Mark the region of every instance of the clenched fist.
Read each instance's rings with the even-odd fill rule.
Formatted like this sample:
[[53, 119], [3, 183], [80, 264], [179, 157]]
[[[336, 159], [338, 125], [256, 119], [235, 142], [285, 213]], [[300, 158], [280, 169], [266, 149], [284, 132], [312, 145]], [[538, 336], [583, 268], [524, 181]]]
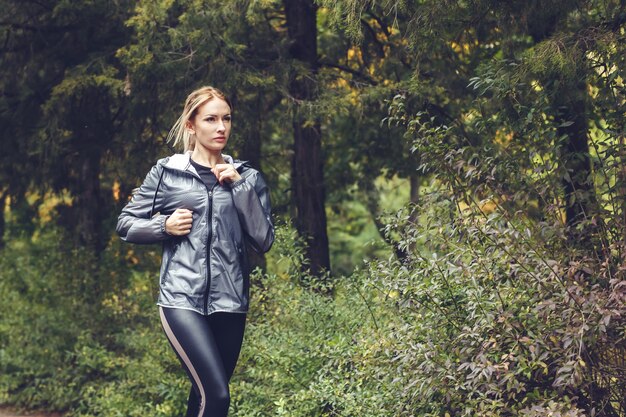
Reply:
[[233, 165], [229, 164], [217, 164], [212, 170], [213, 173], [217, 178], [220, 184], [224, 184], [224, 181], [231, 182], [235, 182], [242, 178]]
[[168, 218], [165, 223], [165, 229], [168, 234], [175, 236], [183, 236], [189, 234], [191, 230], [192, 224], [192, 214], [193, 212], [187, 209], [177, 209]]

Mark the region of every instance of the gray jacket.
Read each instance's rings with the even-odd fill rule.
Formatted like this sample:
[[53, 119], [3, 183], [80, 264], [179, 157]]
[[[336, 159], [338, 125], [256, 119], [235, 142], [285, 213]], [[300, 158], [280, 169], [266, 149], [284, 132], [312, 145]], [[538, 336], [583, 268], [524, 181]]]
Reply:
[[[247, 312], [249, 300], [249, 276], [245, 238], [258, 253], [269, 251], [274, 239], [274, 230], [270, 215], [269, 190], [261, 174], [244, 163], [223, 154], [226, 162], [233, 164], [243, 178], [231, 184], [216, 184], [210, 191], [190, 163], [190, 152], [160, 159], [146, 177], [143, 183], [119, 216], [116, 231], [124, 241], [143, 244], [163, 242], [163, 253], [160, 274], [160, 292], [157, 305], [188, 309], [207, 315], [216, 312]], [[171, 236], [165, 232], [165, 219], [178, 208], [185, 208], [193, 211], [193, 222], [191, 232], [184, 236]]]

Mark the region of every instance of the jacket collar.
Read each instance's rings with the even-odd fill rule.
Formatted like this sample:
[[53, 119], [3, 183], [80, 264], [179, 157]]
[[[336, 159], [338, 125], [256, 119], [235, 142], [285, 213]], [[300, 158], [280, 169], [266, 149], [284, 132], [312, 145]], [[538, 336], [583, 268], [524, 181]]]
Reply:
[[[190, 162], [190, 157], [193, 151], [188, 151], [182, 154], [175, 154], [168, 158], [163, 167], [185, 171], [188, 170], [195, 172], [195, 170]], [[221, 154], [226, 163], [232, 164], [237, 170], [247, 162], [245, 161], [237, 160], [226, 154]]]

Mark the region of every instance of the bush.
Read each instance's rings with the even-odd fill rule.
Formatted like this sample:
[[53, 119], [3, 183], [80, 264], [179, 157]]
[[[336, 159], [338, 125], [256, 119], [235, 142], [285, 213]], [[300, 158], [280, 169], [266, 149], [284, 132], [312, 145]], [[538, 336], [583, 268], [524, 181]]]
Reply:
[[[4, 302], [0, 306], [0, 314], [3, 318], [0, 330], [0, 402], [28, 408], [68, 411], [70, 416], [142, 416], [146, 415], [173, 416], [183, 405], [187, 389], [180, 371], [167, 378], [168, 371], [179, 368], [166, 340], [162, 338], [154, 304], [155, 272], [131, 271], [119, 245], [114, 244], [97, 260], [88, 254], [65, 247], [59, 232], [50, 230], [34, 238], [12, 239], [4, 250], [0, 266], [0, 293]], [[152, 264], [153, 257], [148, 249], [141, 258]]]
[[[277, 229], [277, 243], [268, 261], [271, 273], [253, 273], [252, 303], [242, 354], [231, 385], [232, 416], [366, 416], [544, 416], [623, 415], [624, 374], [624, 279], [615, 259], [600, 261], [572, 248], [560, 224], [538, 223], [532, 229], [526, 218], [507, 218], [507, 212], [469, 206], [461, 211], [445, 188], [436, 188], [418, 205], [388, 216], [388, 232], [410, 255], [405, 259], [372, 260], [349, 276], [336, 279], [330, 287], [302, 273], [303, 251], [290, 227], [282, 226]], [[95, 270], [87, 255], [68, 259], [53, 232], [34, 241], [12, 240], [3, 253], [0, 276], [2, 324], [0, 328], [0, 402], [66, 411], [71, 416], [177, 416], [183, 412], [190, 383], [161, 331], [154, 303], [156, 292], [156, 267], [153, 249], [138, 250], [112, 243]], [[97, 295], [84, 293], [85, 288], [96, 285], [103, 291]], [[420, 212], [419, 224], [412, 223], [412, 209]], [[94, 271], [97, 280], [84, 278], [85, 271]]]

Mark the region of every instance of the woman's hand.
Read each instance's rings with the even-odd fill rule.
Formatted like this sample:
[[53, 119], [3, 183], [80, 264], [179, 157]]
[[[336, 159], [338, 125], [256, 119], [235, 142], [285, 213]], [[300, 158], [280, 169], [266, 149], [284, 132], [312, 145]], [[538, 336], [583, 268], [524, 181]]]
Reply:
[[231, 182], [229, 183], [235, 182], [241, 179], [240, 175], [233, 165], [229, 164], [216, 164], [212, 171], [221, 185], [224, 181]]
[[169, 234], [175, 236], [183, 236], [189, 234], [191, 230], [192, 224], [192, 211], [185, 209], [179, 208], [174, 211], [168, 218], [165, 223], [165, 231]]

